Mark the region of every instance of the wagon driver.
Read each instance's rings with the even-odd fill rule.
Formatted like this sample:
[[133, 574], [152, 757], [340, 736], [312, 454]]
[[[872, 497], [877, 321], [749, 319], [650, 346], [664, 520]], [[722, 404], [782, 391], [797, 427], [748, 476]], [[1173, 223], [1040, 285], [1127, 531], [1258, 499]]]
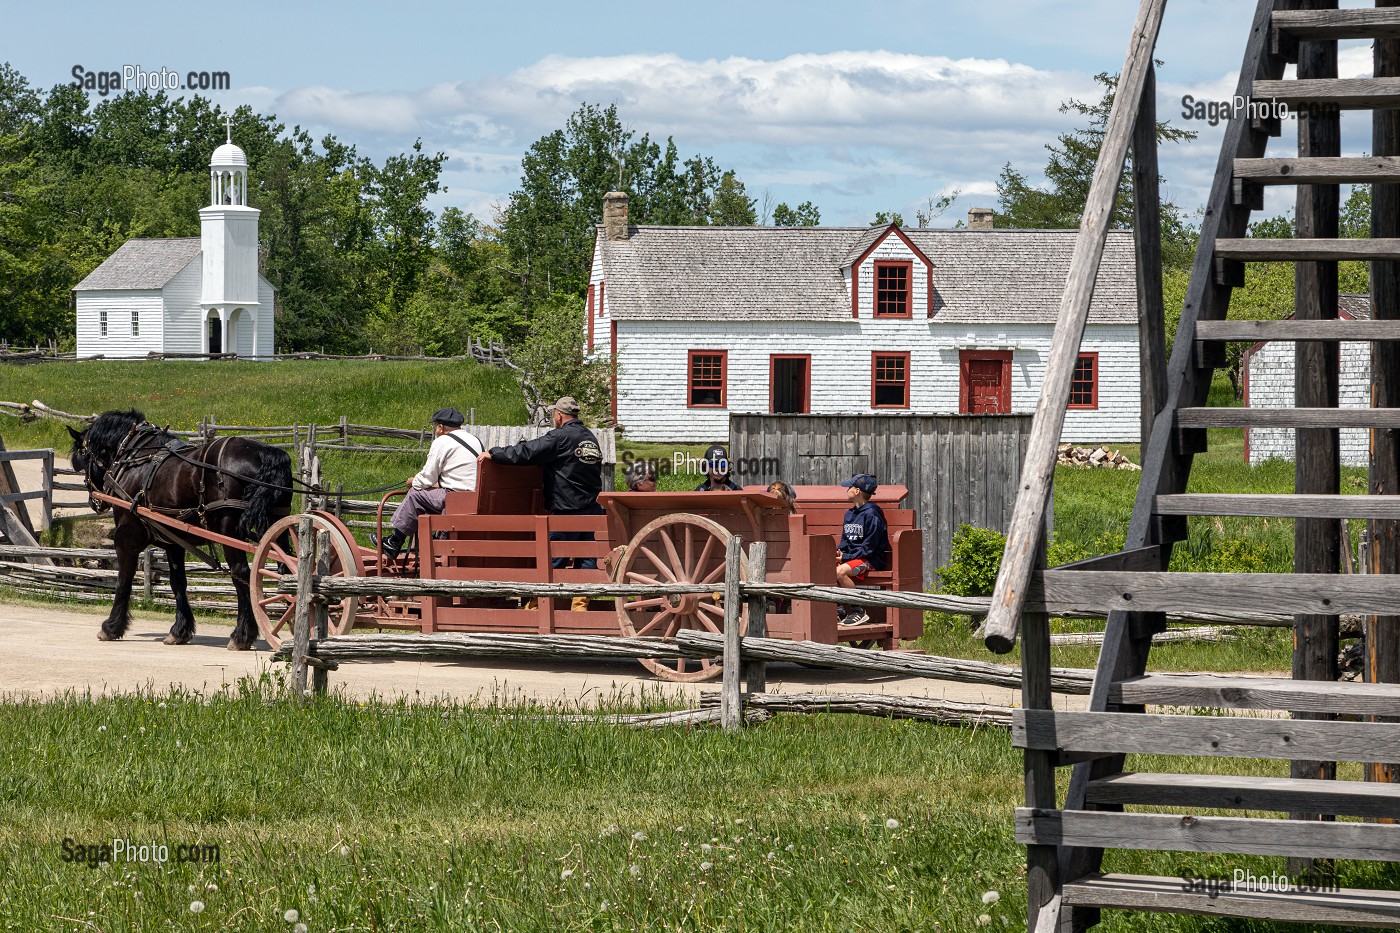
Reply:
[[443, 514], [448, 491], [474, 491], [477, 485], [478, 457], [483, 449], [482, 442], [472, 433], [463, 429], [465, 417], [458, 409], [447, 407], [436, 411], [432, 417], [434, 438], [422, 470], [408, 481], [409, 491], [394, 513], [391, 522], [394, 531], [378, 544], [387, 559], [397, 558], [407, 538], [416, 531], [418, 518], [421, 514]]
[[[579, 419], [580, 406], [572, 396], [563, 396], [547, 409], [552, 419], [553, 429], [537, 438], [505, 447], [494, 447], [481, 453], [478, 459], [482, 461], [490, 459], [506, 465], [537, 465], [542, 467], [545, 505], [551, 515], [600, 515], [605, 512], [597, 500], [602, 488], [602, 454], [597, 438]], [[562, 569], [572, 562], [576, 569], [596, 569], [596, 558], [555, 557], [552, 561], [553, 569]], [[567, 541], [594, 541], [594, 532], [550, 532], [550, 540]], [[571, 608], [577, 612], [588, 609], [588, 597], [573, 597]]]

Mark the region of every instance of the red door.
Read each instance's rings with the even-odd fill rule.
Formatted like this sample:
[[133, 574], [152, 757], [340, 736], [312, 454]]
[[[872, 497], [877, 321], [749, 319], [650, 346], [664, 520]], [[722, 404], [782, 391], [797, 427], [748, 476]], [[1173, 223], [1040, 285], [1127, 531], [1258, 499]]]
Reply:
[[1001, 413], [1002, 366], [999, 360], [974, 360], [969, 363], [969, 393], [968, 412], [974, 414]]
[[990, 414], [1011, 413], [1010, 386], [1011, 353], [1007, 351], [962, 351], [960, 355], [961, 371], [960, 411], [965, 414]]

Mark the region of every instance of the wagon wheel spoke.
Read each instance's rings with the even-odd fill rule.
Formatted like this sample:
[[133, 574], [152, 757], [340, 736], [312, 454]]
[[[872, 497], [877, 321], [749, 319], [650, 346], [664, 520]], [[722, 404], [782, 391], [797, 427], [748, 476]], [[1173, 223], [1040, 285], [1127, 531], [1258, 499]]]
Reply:
[[279, 618], [273, 628], [274, 632], [280, 632], [289, 620], [294, 615], [295, 609], [295, 603], [289, 605]]
[[675, 569], [673, 572], [685, 573], [685, 565], [675, 545], [672, 535], [663, 530], [659, 536], [671, 560], [670, 566]]
[[273, 603], [280, 601], [285, 601], [289, 599], [288, 594], [283, 594], [277, 593], [259, 600], [257, 603], [260, 606], [265, 607]]
[[637, 582], [655, 585], [663, 585], [662, 581], [653, 576], [629, 570], [626, 575], [628, 579], [627, 582]]
[[716, 582], [724, 575], [726, 568], [724, 564], [720, 564], [702, 579], [698, 582], [703, 585], [711, 584]]
[[664, 607], [668, 605], [668, 600], [664, 597], [654, 597], [628, 601], [624, 603], [624, 607], [628, 609], [641, 609], [653, 607]]
[[672, 638], [682, 626], [682, 620], [688, 617], [680, 614], [672, 614], [672, 619], [665, 632], [663, 637]]
[[702, 567], [706, 565], [713, 548], [717, 540], [713, 535], [707, 535], [703, 546], [701, 552], [694, 565], [687, 568], [687, 577], [692, 580], [696, 579]]
[[684, 560], [681, 566], [687, 579], [693, 578], [694, 569], [691, 563], [694, 549], [694, 527], [686, 524], [685, 529], [685, 537]]
[[643, 626], [635, 631], [636, 636], [643, 636], [652, 630], [659, 624], [669, 616], [674, 614], [669, 611], [656, 614], [653, 619]]
[[673, 571], [649, 548], [644, 545], [638, 547], [639, 551], [647, 556], [654, 566], [658, 570], [672, 582], [681, 582]]
[[[722, 628], [717, 624], [706, 616], [704, 612], [696, 613], [696, 618], [700, 621], [703, 626], [716, 634], [722, 634]], [[699, 607], [702, 610], [707, 610], [719, 616], [723, 622], [723, 613], [718, 611], [716, 607], [701, 603]]]

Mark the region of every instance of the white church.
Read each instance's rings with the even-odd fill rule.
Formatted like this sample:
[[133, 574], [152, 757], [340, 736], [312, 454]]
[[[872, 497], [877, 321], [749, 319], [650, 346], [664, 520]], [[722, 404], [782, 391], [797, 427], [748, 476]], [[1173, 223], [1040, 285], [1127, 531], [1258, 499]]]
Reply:
[[76, 286], [76, 347], [78, 357], [143, 358], [151, 353], [180, 354], [234, 353], [241, 357], [270, 356], [274, 351], [274, 288], [259, 272], [259, 210], [248, 206], [247, 154], [231, 142], [231, 130], [227, 142], [216, 149], [210, 160], [210, 205], [200, 210], [201, 234], [200, 238], [130, 239]]

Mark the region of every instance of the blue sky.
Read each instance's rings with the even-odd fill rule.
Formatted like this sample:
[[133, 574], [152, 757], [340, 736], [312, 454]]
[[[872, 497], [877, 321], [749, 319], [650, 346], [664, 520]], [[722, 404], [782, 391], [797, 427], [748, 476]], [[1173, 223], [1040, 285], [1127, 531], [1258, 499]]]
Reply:
[[[684, 156], [702, 152], [738, 172], [752, 195], [767, 203], [814, 201], [827, 224], [865, 224], [877, 210], [900, 210], [908, 220], [929, 198], [957, 189], [964, 193], [938, 224], [947, 225], [975, 206], [995, 207], [995, 181], [1007, 161], [1038, 181], [1047, 143], [1075, 124], [1057, 108], [1065, 98], [1097, 99], [1093, 74], [1120, 70], [1137, 4], [1131, 0], [890, 0], [877, 6], [828, 2], [612, 2], [291, 4], [255, 1], [228, 5], [220, 15], [201, 4], [34, 4], [7, 11], [5, 58], [41, 88], [69, 81], [74, 64], [95, 71], [138, 65], [143, 69], [228, 71], [233, 89], [208, 95], [224, 105], [248, 104], [319, 134], [330, 132], [377, 160], [408, 148], [421, 136], [427, 150], [449, 153], [438, 206], [455, 205], [487, 219], [519, 182], [519, 157], [535, 139], [557, 126], [583, 101], [617, 104], [624, 121], [639, 133], [673, 137]], [[1231, 95], [1255, 4], [1246, 0], [1170, 0], [1159, 48], [1159, 112], [1179, 123], [1182, 94], [1220, 100]], [[1193, 122], [1201, 138], [1163, 150], [1167, 197], [1191, 211], [1204, 200], [1218, 153], [1220, 129]], [[1342, 47], [1342, 76], [1368, 73], [1369, 47], [1353, 42]], [[1343, 122], [1348, 152], [1365, 151], [1369, 126]]]

